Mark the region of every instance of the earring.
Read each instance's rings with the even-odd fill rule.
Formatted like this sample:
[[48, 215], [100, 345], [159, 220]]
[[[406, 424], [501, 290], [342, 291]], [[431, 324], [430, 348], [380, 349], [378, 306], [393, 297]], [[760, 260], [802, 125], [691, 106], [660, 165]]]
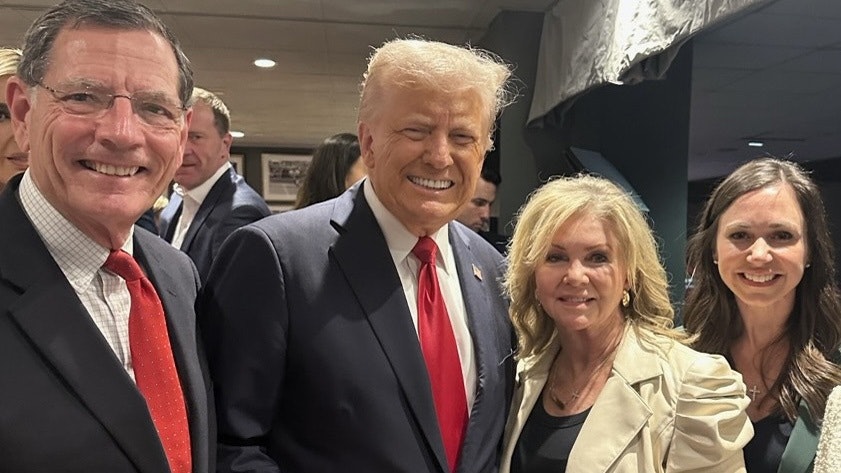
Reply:
[[630, 302], [630, 295], [628, 290], [623, 290], [623, 293], [621, 301], [621, 305], [626, 308], [629, 306]]
[[717, 259], [713, 259], [713, 263], [714, 265], [718, 265], [718, 263]]
[[805, 266], [805, 268], [809, 268], [811, 267], [811, 263], [807, 263]]

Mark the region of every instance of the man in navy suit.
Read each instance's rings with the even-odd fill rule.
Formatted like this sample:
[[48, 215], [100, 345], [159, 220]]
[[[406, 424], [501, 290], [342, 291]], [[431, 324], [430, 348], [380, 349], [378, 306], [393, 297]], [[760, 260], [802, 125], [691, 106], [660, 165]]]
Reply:
[[[30, 155], [30, 169], [11, 180], [0, 196], [0, 384], [0, 472], [209, 472], [214, 462], [209, 440], [214, 436], [206, 371], [198, 352], [194, 306], [199, 277], [188, 258], [151, 233], [132, 225], [166, 187], [180, 164], [191, 115], [187, 106], [192, 88], [192, 74], [187, 60], [171, 33], [149, 9], [127, 0], [72, 0], [52, 8], [33, 23], [25, 37], [19, 72], [8, 81], [5, 91], [16, 141]], [[110, 264], [116, 257], [123, 265]]]
[[[333, 200], [265, 219], [236, 231], [224, 245], [206, 287], [200, 324], [206, 337], [219, 417], [218, 471], [303, 472], [494, 472], [513, 381], [512, 332], [500, 286], [502, 256], [473, 231], [452, 221], [471, 196], [488, 148], [493, 120], [508, 101], [509, 68], [480, 51], [415, 39], [389, 41], [372, 56], [363, 86], [357, 130], [368, 177]], [[449, 393], [461, 397], [463, 424], [443, 423], [429, 373], [438, 371], [424, 361], [430, 353], [421, 339], [418, 293], [420, 260], [411, 252], [422, 236], [433, 239], [439, 250], [435, 271], [446, 308], [442, 324], [452, 335], [449, 353], [457, 348]], [[451, 443], [454, 430], [459, 443]]]
[[263, 198], [246, 183], [229, 162], [232, 139], [230, 131], [230, 114], [226, 105], [215, 94], [200, 88], [195, 88], [193, 94], [193, 118], [190, 127], [182, 165], [176, 172], [174, 189], [169, 204], [161, 213], [160, 235], [174, 246], [185, 252], [194, 262], [202, 279], [206, 279], [212, 263], [225, 239], [237, 228], [270, 215], [270, 211]]

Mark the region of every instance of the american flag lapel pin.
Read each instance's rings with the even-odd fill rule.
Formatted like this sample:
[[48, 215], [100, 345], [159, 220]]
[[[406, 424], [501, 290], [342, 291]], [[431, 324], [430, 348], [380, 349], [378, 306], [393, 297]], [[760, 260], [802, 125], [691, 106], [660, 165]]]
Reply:
[[480, 269], [474, 264], [472, 264], [472, 268], [474, 276], [480, 281], [482, 281], [482, 273]]

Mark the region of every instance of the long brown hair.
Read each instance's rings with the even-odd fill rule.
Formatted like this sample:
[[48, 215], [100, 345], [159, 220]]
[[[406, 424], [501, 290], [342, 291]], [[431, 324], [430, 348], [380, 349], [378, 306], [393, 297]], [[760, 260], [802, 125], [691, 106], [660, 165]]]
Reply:
[[687, 247], [687, 266], [692, 273], [693, 288], [688, 291], [684, 308], [684, 323], [687, 330], [694, 338], [693, 347], [701, 351], [728, 355], [731, 346], [744, 330], [734, 295], [724, 283], [714, 265], [714, 251], [720, 217], [740, 195], [783, 182], [792, 187], [804, 216], [806, 244], [809, 264], [796, 288], [795, 303], [783, 336], [791, 344], [781, 372], [771, 391], [777, 393], [782, 413], [792, 422], [797, 416], [797, 406], [803, 399], [815, 420], [822, 419], [828, 394], [835, 385], [841, 384], [841, 368], [832, 361], [836, 359], [841, 337], [841, 299], [835, 278], [834, 250], [819, 189], [800, 166], [791, 162], [770, 157], [756, 159], [741, 166], [718, 185], [705, 205], [698, 226]]

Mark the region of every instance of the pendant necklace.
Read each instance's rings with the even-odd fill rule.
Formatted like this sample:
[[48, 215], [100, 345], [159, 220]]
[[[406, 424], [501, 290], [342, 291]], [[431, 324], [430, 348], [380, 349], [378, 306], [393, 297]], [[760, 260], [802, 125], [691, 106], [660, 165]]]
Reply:
[[[553, 382], [549, 389], [549, 396], [553, 403], [561, 410], [565, 410], [567, 405], [580, 397], [582, 392], [590, 381], [598, 374], [606, 363], [612, 356], [615, 352], [618, 342], [598, 364], [586, 377], [583, 385], [577, 389], [574, 389], [570, 397], [565, 401], [557, 394], [557, 383]], [[550, 377], [554, 382], [556, 378], [557, 363], [553, 368]]]

